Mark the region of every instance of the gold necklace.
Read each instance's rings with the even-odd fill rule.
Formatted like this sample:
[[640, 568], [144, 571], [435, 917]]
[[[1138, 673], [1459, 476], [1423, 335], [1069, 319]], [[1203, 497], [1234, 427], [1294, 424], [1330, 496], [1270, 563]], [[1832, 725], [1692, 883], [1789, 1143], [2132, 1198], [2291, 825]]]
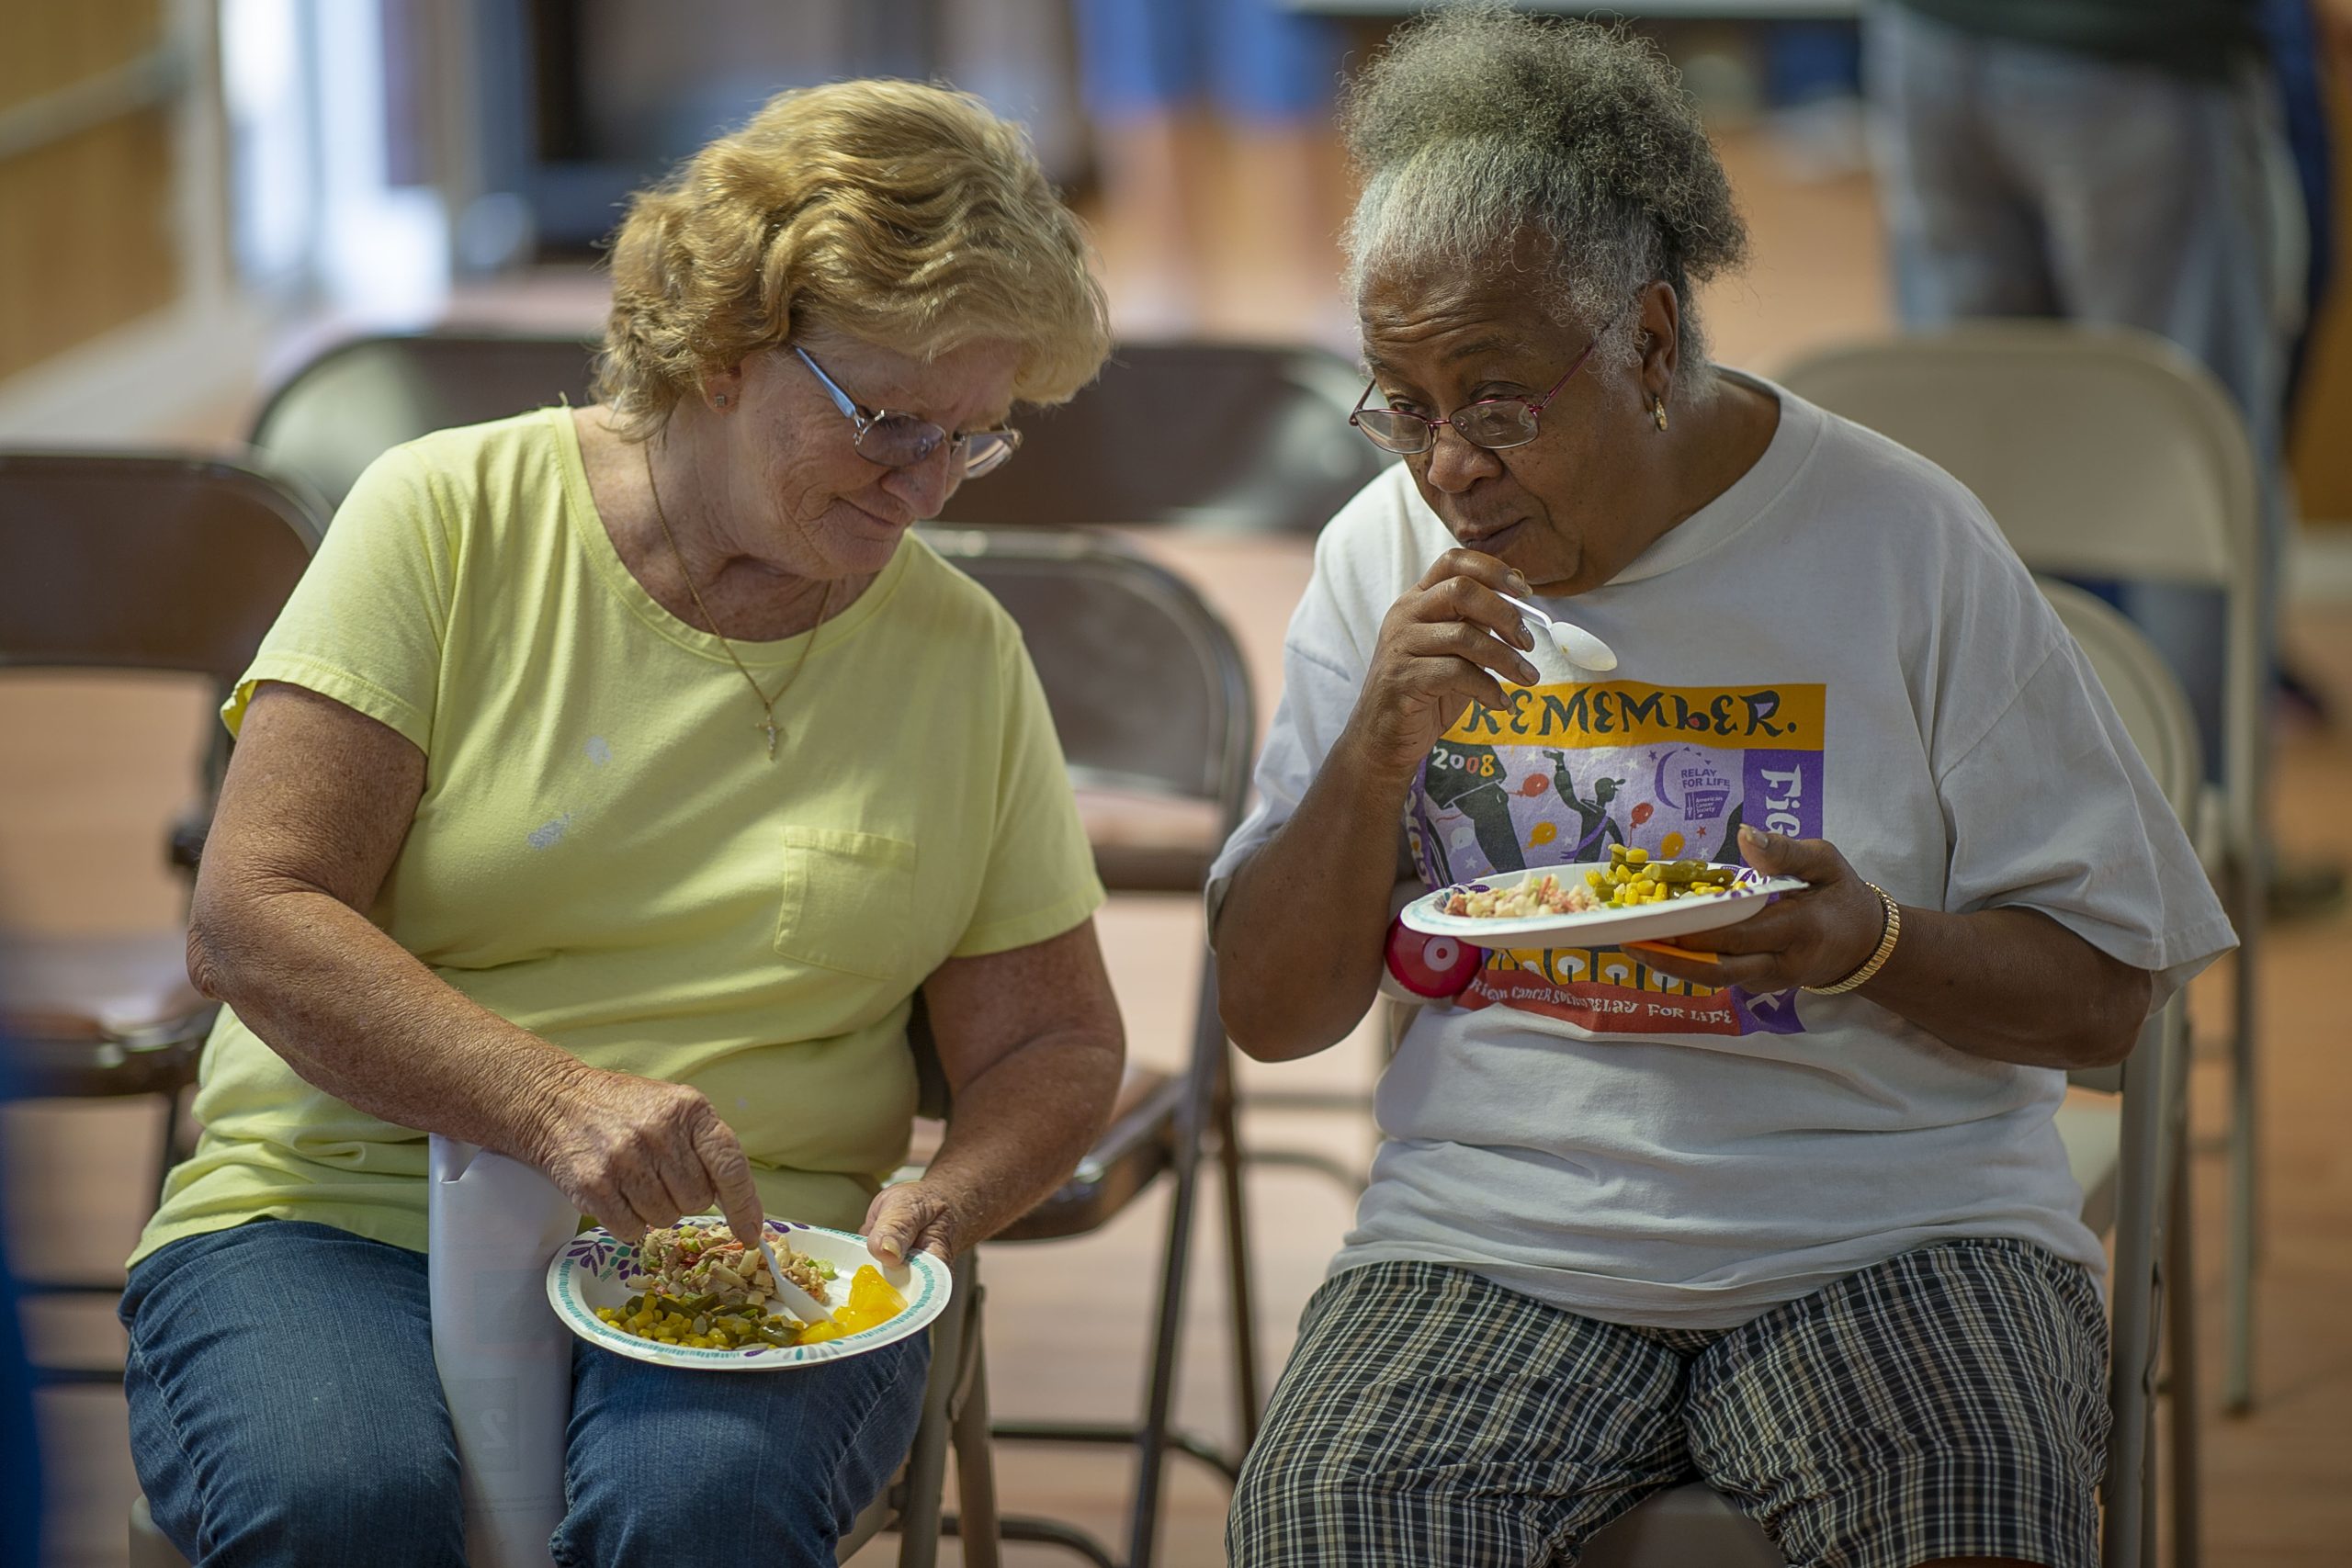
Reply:
[[829, 608], [833, 581], [828, 580], [821, 593], [818, 617], [787, 679], [772, 697], [762, 689], [721, 630], [695, 586], [667, 518], [655, 483], [649, 443], [642, 448], [650, 491], [661, 528], [691, 597], [730, 660], [761, 703], [765, 717], [756, 728], [764, 732], [768, 760], [773, 763], [777, 754], [778, 730], [775, 716], [775, 705], [795, 682], [808, 660]]

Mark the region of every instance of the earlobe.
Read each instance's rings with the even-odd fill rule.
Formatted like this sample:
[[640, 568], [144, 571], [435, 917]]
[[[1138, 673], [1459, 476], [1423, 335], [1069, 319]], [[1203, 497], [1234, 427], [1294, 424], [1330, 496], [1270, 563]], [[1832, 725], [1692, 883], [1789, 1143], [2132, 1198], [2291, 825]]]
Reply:
[[743, 366], [740, 363], [707, 374], [702, 381], [701, 388], [706, 402], [715, 411], [724, 412], [740, 400]]

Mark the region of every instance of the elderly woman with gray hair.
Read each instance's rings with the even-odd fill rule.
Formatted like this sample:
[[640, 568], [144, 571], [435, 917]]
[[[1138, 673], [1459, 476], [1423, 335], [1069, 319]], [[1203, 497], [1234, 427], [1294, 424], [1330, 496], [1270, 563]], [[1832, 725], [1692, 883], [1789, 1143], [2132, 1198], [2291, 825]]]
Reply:
[[[1013, 403], [1064, 400], [1095, 373], [1109, 342], [1083, 237], [1014, 130], [964, 96], [910, 83], [855, 82], [784, 94], [633, 203], [617, 237], [600, 402], [433, 434], [386, 454], [362, 478], [224, 715], [240, 737], [195, 896], [191, 971], [223, 1003], [195, 1105], [205, 1133], [141, 1238], [123, 1303], [133, 1453], [157, 1524], [198, 1563], [461, 1562], [458, 1465], [428, 1334], [426, 1134], [444, 1134], [520, 1159], [625, 1239], [716, 1205], [740, 1236], [770, 1215], [866, 1232], [877, 1256], [957, 1252], [1012, 1220], [1070, 1171], [1105, 1119], [1121, 1074], [1122, 1033], [1090, 918], [1102, 897], [1040, 688], [1011, 617], [909, 530], [1014, 451]], [[678, 1371], [575, 1346], [558, 1563], [832, 1562], [837, 1534], [898, 1468], [917, 1423], [928, 1354], [922, 1337], [775, 1376]], [[881, 1186], [906, 1154], [917, 1093], [906, 1026], [923, 995], [957, 1115], [921, 1180]]]
[[[1700, 123], [1654, 49], [1621, 34], [1477, 6], [1415, 26], [1363, 76], [1344, 112], [1364, 188], [1347, 239], [1371, 384], [1354, 423], [1403, 460], [1330, 522], [1285, 645], [1286, 689], [1258, 776], [1261, 800], [1214, 872], [1209, 897], [1225, 1020], [1242, 1049], [1267, 1062], [1307, 1056], [1349, 1034], [1380, 989], [1398, 866], [1431, 886], [1600, 859], [1603, 846], [1753, 866], [1810, 886], [1689, 946], [1492, 951], [1442, 985], [1427, 965], [1390, 965], [1424, 999], [1378, 1087], [1382, 1142], [1354, 1228], [1314, 1302], [1239, 1489], [1228, 1537], [1237, 1563], [1572, 1562], [1594, 1530], [1654, 1490], [1698, 1474], [1759, 1520], [1792, 1562], [2094, 1562], [2107, 1403], [2101, 1260], [2052, 1122], [2067, 1066], [2120, 1060], [2148, 1014], [2233, 939], [2188, 843], [2080, 655], [1975, 500], [1932, 465], [1757, 378], [1708, 362], [1693, 288], [1742, 259], [1744, 230]], [[1503, 593], [1533, 598], [1614, 648], [1617, 671], [1595, 682], [1538, 637]]]

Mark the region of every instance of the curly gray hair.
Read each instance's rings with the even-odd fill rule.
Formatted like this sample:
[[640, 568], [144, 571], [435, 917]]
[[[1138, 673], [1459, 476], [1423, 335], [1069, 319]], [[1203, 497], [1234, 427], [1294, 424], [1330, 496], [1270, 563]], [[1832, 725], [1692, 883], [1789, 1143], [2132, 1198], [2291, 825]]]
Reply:
[[1674, 69], [1652, 42], [1586, 21], [1541, 21], [1494, 4], [1472, 4], [1429, 14], [1406, 27], [1346, 94], [1341, 125], [1364, 187], [1346, 233], [1351, 293], [1359, 297], [1370, 272], [1394, 265], [1491, 266], [1508, 260], [1518, 236], [1531, 231], [1546, 243], [1543, 278], [1555, 315], [1607, 332], [1601, 352], [1623, 365], [1635, 356], [1634, 319], [1623, 308], [1651, 280], [1668, 282], [1680, 304], [1678, 361], [1684, 367], [1706, 363], [1691, 287], [1744, 261], [1747, 238], [1724, 172]]

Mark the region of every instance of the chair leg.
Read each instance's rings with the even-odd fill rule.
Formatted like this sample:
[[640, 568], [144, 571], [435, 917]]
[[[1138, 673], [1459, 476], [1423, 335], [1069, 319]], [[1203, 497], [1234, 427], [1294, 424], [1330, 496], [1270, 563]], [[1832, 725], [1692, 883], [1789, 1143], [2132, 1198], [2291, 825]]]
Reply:
[[980, 1331], [984, 1291], [975, 1293], [966, 1336], [967, 1378], [954, 1415], [952, 1438], [956, 1462], [959, 1511], [957, 1529], [965, 1568], [1000, 1568], [1001, 1523], [998, 1515], [988, 1403], [984, 1338]]
[[1256, 1438], [1262, 1404], [1243, 1169], [1244, 1154], [1238, 1133], [1235, 1088], [1228, 1047], [1221, 1065], [1216, 1107], [1227, 1255], [1234, 1357], [1234, 1384], [1240, 1452], [1246, 1455]]
[[977, 1344], [977, 1262], [969, 1252], [954, 1266], [951, 1304], [956, 1308], [943, 1314], [933, 1326], [933, 1360], [923, 1394], [922, 1417], [900, 1480], [903, 1490], [897, 1524], [900, 1536], [899, 1568], [933, 1568], [942, 1530], [942, 1508], [955, 1394], [970, 1348]]
[[2194, 1304], [2196, 1297], [2190, 1211], [2190, 1163], [2182, 1145], [2174, 1163], [2171, 1201], [2172, 1217], [2166, 1238], [2166, 1333], [2172, 1399], [2168, 1444], [2172, 1556], [2173, 1568], [2198, 1568], [2201, 1559], [2201, 1478], [2199, 1428], [2201, 1403]]
[[1152, 1360], [1147, 1382], [1143, 1418], [1136, 1435], [1137, 1463], [1127, 1557], [1128, 1568], [1149, 1568], [1154, 1550], [1170, 1431], [1195, 1200], [1198, 1187], [1198, 1125], [1189, 1137], [1179, 1128], [1168, 1237], [1154, 1327]]
[[2254, 1276], [2258, 1259], [2257, 1058], [2261, 880], [2251, 866], [2240, 866], [2236, 880], [2240, 895], [2236, 923], [2242, 943], [2235, 959], [2234, 1010], [2232, 1046], [2232, 1096], [2228, 1138], [2229, 1222], [2227, 1237], [2224, 1408], [2233, 1415], [2245, 1415], [2254, 1408]]
[[1214, 964], [1204, 963], [1196, 1004], [1194, 1049], [1188, 1068], [1188, 1089], [1173, 1130], [1171, 1204], [1144, 1417], [1137, 1442], [1137, 1472], [1126, 1568], [1149, 1568], [1154, 1555], [1166, 1459], [1170, 1443], [1170, 1421], [1200, 1172], [1200, 1154], [1231, 1048], [1224, 1034], [1217, 1002]]
[[2159, 1271], [2154, 1249], [2162, 1218], [2167, 1121], [2165, 1066], [2173, 1014], [2152, 1018], [2123, 1069], [2120, 1163], [2114, 1224], [2115, 1246], [2111, 1292], [2112, 1339], [2109, 1396], [2112, 1416], [2103, 1496], [2105, 1510], [2101, 1559], [2104, 1568], [2141, 1568], [2143, 1557], [2156, 1335], [2151, 1314], [2159, 1308]]

